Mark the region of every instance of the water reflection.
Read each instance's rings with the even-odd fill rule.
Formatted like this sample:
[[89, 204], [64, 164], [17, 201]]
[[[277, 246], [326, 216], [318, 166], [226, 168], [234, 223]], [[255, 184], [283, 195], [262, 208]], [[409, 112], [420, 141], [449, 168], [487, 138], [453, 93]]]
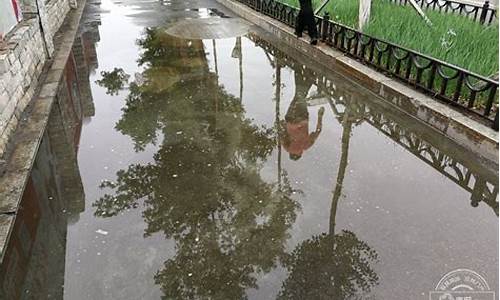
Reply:
[[[28, 230], [20, 229], [10, 249], [26, 248], [22, 255], [6, 254], [0, 277], [9, 300], [28, 290], [35, 299], [61, 298], [64, 284], [66, 298], [155, 298], [148, 280], [152, 277], [166, 299], [233, 299], [248, 298], [311, 299], [388, 298], [407, 281], [417, 285], [407, 277], [390, 281], [390, 277], [405, 276], [408, 268], [422, 266], [407, 259], [426, 247], [443, 254], [438, 260], [451, 265], [449, 257], [474, 265], [476, 257], [458, 257], [457, 242], [446, 240], [435, 246], [424, 236], [411, 236], [426, 225], [415, 218], [444, 212], [438, 203], [424, 203], [421, 213], [408, 216], [398, 212], [382, 216], [374, 209], [363, 216], [364, 224], [345, 222], [346, 218], [356, 219], [353, 210], [344, 209], [357, 200], [354, 191], [365, 185], [386, 190], [393, 189], [383, 180], [371, 185], [350, 174], [348, 169], [366, 157], [368, 152], [357, 153], [356, 134], [366, 127], [386, 136], [413, 155], [415, 170], [422, 169], [422, 161], [446, 178], [436, 185], [447, 189], [442, 204], [454, 195], [454, 183], [470, 196], [472, 209], [445, 208], [458, 220], [429, 234], [440, 238], [470, 220], [469, 216], [485, 207], [493, 218], [498, 214], [498, 176], [470, 155], [394, 110], [369, 97], [351, 82], [304, 64], [279, 50], [276, 42], [259, 33], [227, 40], [184, 40], [168, 36], [161, 28], [148, 28], [138, 41], [140, 49], [139, 68], [110, 64], [109, 57], [115, 55], [116, 47], [101, 50], [107, 68], [98, 82], [112, 97], [99, 97], [101, 115], [87, 129], [88, 135], [80, 162], [88, 199], [86, 212], [82, 185], [75, 159], [82, 116], [91, 116], [94, 110], [88, 76], [97, 66], [94, 44], [99, 38], [95, 23], [86, 23], [88, 28], [77, 42], [85, 47], [73, 48], [79, 88], [67, 93], [78, 105], [71, 109], [61, 109], [58, 126], [51, 126], [42, 146], [26, 197], [32, 194], [51, 196], [24, 202], [36, 204], [41, 208], [27, 208], [22, 212], [37, 212], [25, 217]], [[123, 113], [115, 125], [120, 137], [130, 137], [135, 152], [126, 145], [120, 154], [112, 151], [122, 146], [98, 121], [109, 117], [110, 103], [118, 107], [125, 94]], [[273, 86], [274, 97], [246, 100], [261, 96], [250, 79], [267, 75], [268, 69], [273, 73], [272, 80], [260, 79], [258, 84]], [[476, 243], [477, 258], [494, 260], [490, 250], [495, 246]], [[255, 119], [253, 107], [264, 103], [270, 120]], [[95, 193], [96, 182], [110, 175], [93, 170], [107, 166], [117, 177], [103, 182]], [[407, 191], [388, 196], [413, 209], [411, 201], [404, 202]], [[227, 65], [238, 66], [233, 78], [224, 80]], [[107, 133], [110, 139], [99, 151], [92, 151]], [[415, 277], [421, 281], [440, 268], [436, 267]], [[397, 235], [396, 231], [406, 226], [403, 234], [388, 242], [384, 235]], [[374, 225], [381, 218], [388, 225], [385, 232]], [[66, 257], [66, 225], [76, 223], [71, 227]], [[58, 143], [62, 133], [55, 134], [55, 129], [64, 130], [65, 143]], [[411, 286], [413, 295], [428, 291], [426, 283], [423, 291]], [[385, 153], [380, 153], [380, 164], [388, 164]], [[397, 205], [388, 201], [385, 208], [397, 210]], [[25, 244], [37, 229], [36, 241]], [[263, 54], [250, 52], [254, 43]], [[154, 152], [150, 160], [139, 154]], [[474, 226], [490, 226], [473, 219]], [[394, 186], [406, 186], [406, 177]], [[120, 67], [137, 73], [128, 75]], [[482, 230], [481, 239], [491, 237]], [[316, 125], [310, 133], [309, 122]], [[134, 67], [136, 57], [129, 58]], [[66, 263], [66, 285], [63, 276]], [[117, 61], [127, 60], [124, 54]], [[75, 86], [72, 79], [66, 86]], [[100, 161], [96, 154], [107, 158]]]
[[[472, 155], [466, 150], [434, 133], [429, 132], [427, 128], [417, 125], [390, 105], [385, 105], [376, 101], [367, 101], [366, 97], [362, 97], [356, 87], [348, 83], [331, 80], [325, 73], [319, 72], [303, 65], [282, 52], [270, 41], [250, 33], [249, 38], [258, 46], [263, 48], [268, 53], [280, 57], [283, 65], [301, 72], [305, 76], [309, 76], [317, 90], [316, 95], [307, 97], [308, 102], [328, 103], [336, 117], [343, 126], [354, 123], [359, 124], [366, 122], [410, 152], [422, 161], [429, 165], [465, 190], [470, 194], [471, 206], [476, 207], [482, 202], [491, 207], [495, 214], [499, 216], [498, 195], [499, 187], [497, 170], [488, 162], [484, 162], [476, 156], [470, 160]], [[353, 122], [345, 122], [346, 113], [350, 114], [350, 118], [354, 118]], [[404, 103], [394, 102], [395, 106], [404, 106]]]
[[[337, 211], [348, 161], [349, 143], [353, 125], [361, 122], [350, 111], [352, 107], [346, 107], [343, 113], [339, 113], [334, 106], [333, 109], [338, 115], [343, 128], [341, 143], [341, 154], [338, 171], [337, 171], [330, 212], [329, 231], [301, 242], [284, 261], [288, 274], [278, 295], [278, 299], [356, 299], [369, 293], [374, 285], [378, 284], [379, 278], [371, 266], [377, 261], [378, 255], [366, 242], [359, 240], [353, 232], [346, 230], [336, 233], [335, 228]], [[324, 110], [323, 106], [318, 111], [318, 115], [316, 129], [312, 134], [308, 135], [308, 127], [309, 119], [307, 103], [321, 98], [321, 92], [313, 97], [307, 97], [314, 82], [312, 72], [299, 65], [294, 65], [295, 94], [285, 117], [287, 124], [287, 131], [284, 144], [285, 148], [290, 154], [290, 159], [295, 160], [300, 159], [302, 152], [313, 145], [321, 132]], [[296, 129], [292, 127], [301, 127], [305, 134], [298, 134], [299, 138], [290, 137]], [[282, 64], [279, 54], [276, 59], [278, 66]], [[294, 143], [298, 146], [296, 150], [292, 148]], [[300, 143], [301, 138], [304, 142]]]
[[282, 143], [285, 149], [289, 154], [291, 159], [296, 160], [301, 159], [303, 152], [312, 147], [321, 132], [324, 112], [325, 111], [324, 107], [321, 107], [318, 112], [317, 124], [314, 132], [309, 133], [309, 112], [306, 97], [313, 84], [312, 76], [306, 76], [309, 74], [303, 74], [296, 69], [294, 73], [295, 81], [295, 94], [293, 100], [292, 100], [285, 116], [285, 122], [283, 125], [284, 129], [282, 129]]
[[[204, 45], [201, 41], [181, 40], [149, 28], [139, 44], [145, 49], [139, 63], [146, 66], [139, 83], [132, 82], [122, 118], [117, 125], [118, 130], [132, 137], [138, 151], [162, 134], [160, 149], [154, 156], [154, 162], [146, 165], [135, 164], [117, 173], [117, 182], [104, 182], [101, 187], [114, 190], [94, 203], [96, 216], [112, 217], [127, 209], [144, 206], [143, 216], [147, 225], [145, 236], [162, 231], [166, 238], [175, 239], [177, 252], [174, 257], [166, 261], [154, 277], [166, 297], [178, 299], [246, 299], [246, 290], [250, 288], [258, 289], [257, 276], [270, 272], [281, 264], [290, 269], [290, 278], [285, 281], [280, 298], [301, 299], [305, 296], [347, 297], [355, 294], [358, 288], [366, 293], [377, 280], [377, 276], [369, 265], [377, 257], [376, 252], [349, 231], [335, 234], [333, 225], [330, 233], [306, 241], [290, 254], [285, 251], [285, 243], [290, 236], [287, 232], [295, 221], [298, 206], [286, 173], [280, 167], [278, 183], [268, 183], [260, 177], [262, 162], [267, 159], [279, 139], [270, 128], [258, 127], [245, 117], [245, 111], [240, 100], [230, 95], [219, 85], [217, 74], [209, 71]], [[309, 136], [306, 97], [313, 80], [296, 70], [296, 93], [285, 119], [288, 123], [285, 130], [284, 147], [294, 156], [293, 147], [303, 147], [302, 151], [311, 146], [320, 133], [324, 109], [320, 109], [317, 130]], [[347, 143], [341, 163], [338, 186], [332, 204], [336, 207], [340, 194], [340, 187], [347, 162]], [[336, 211], [332, 208], [331, 223], [335, 222]], [[279, 89], [281, 82], [277, 74], [275, 86]], [[350, 131], [346, 131], [347, 137], [342, 140], [348, 143]], [[237, 39], [236, 50], [241, 44], [241, 39]]]
[[6, 251], [2, 255], [2, 261], [0, 267], [0, 299], [62, 299], [64, 288], [67, 228], [69, 224], [77, 222], [85, 207], [85, 195], [78, 165], [76, 159], [81, 131], [82, 121], [94, 115], [94, 106], [89, 83], [89, 74], [93, 72], [97, 66], [95, 51], [95, 44], [99, 37], [97, 29], [98, 22], [92, 22], [89, 27], [81, 28], [73, 46], [71, 54], [66, 64], [61, 86], [51, 112], [47, 128], [39, 147], [36, 159], [29, 177]]
[[139, 62], [145, 67], [142, 84], [132, 83], [122, 118], [117, 125], [118, 130], [132, 137], [138, 151], [162, 134], [162, 141], [152, 163], [145, 165], [133, 165], [117, 174], [117, 182], [105, 182], [101, 187], [115, 189], [94, 203], [97, 216], [111, 217], [126, 209], [138, 206], [140, 200], [144, 207], [143, 217], [147, 225], [145, 236], [162, 231], [166, 238], [175, 240], [177, 250], [175, 256], [167, 260], [155, 276], [156, 283], [160, 285], [166, 297], [177, 299], [243, 299], [247, 288], [257, 288], [256, 274], [271, 271], [285, 254], [284, 244], [288, 237], [287, 231], [294, 222], [299, 204], [291, 197], [292, 191], [285, 172], [282, 176], [281, 185], [265, 182], [260, 175], [262, 164], [274, 148], [276, 139], [271, 129], [254, 125], [246, 116], [240, 100], [228, 94], [218, 83], [217, 75], [209, 70], [202, 41], [181, 40], [150, 28], [139, 42], [144, 50]]
[[[166, 260], [154, 277], [167, 298], [197, 299], [201, 298], [234, 299], [246, 298], [248, 289], [258, 289], [259, 279], [276, 269], [284, 268], [286, 275], [277, 297], [281, 299], [342, 299], [359, 298], [370, 293], [373, 287], [379, 284], [379, 277], [374, 268], [378, 260], [377, 250], [348, 230], [335, 230], [337, 209], [341, 200], [343, 183], [348, 163], [349, 146], [353, 128], [367, 122], [470, 193], [472, 207], [484, 201], [498, 215], [496, 174], [467, 159], [461, 149], [454, 149], [446, 142], [422, 133], [422, 129], [409, 123], [391, 109], [359, 97], [355, 87], [349, 84], [337, 83], [288, 57], [268, 42], [253, 35], [246, 37], [265, 50], [274, 71], [275, 102], [276, 106], [274, 127], [259, 126], [246, 116], [243, 98], [242, 38], [237, 38], [230, 56], [239, 60], [239, 98], [229, 94], [219, 82], [216, 40], [212, 41], [215, 69], [209, 67], [206, 41], [175, 38], [156, 28], [148, 28], [138, 43], [142, 49], [138, 64], [144, 68], [130, 84], [122, 117], [116, 125], [116, 129], [133, 140], [135, 151], [143, 151], [148, 144], [159, 145], [153, 163], [135, 164], [117, 172], [117, 181], [104, 181], [100, 187], [107, 193], [93, 204], [96, 216], [106, 218], [115, 216], [126, 210], [140, 208], [146, 225], [145, 237], [160, 232], [167, 238], [175, 241], [175, 255]], [[285, 249], [300, 206], [287, 173], [282, 167], [282, 147], [292, 160], [299, 160], [305, 151], [313, 146], [322, 131], [325, 107], [317, 108], [316, 129], [309, 134], [309, 114], [318, 103], [329, 107], [342, 127], [341, 150], [332, 193], [328, 232], [316, 235], [297, 244], [292, 251]], [[293, 69], [295, 93], [284, 118], [280, 117], [281, 91], [281, 68]], [[263, 179], [262, 170], [276, 148], [278, 177], [275, 182]], [[126, 86], [123, 81], [110, 86]], [[104, 82], [113, 78], [104, 74]]]
[[118, 95], [119, 91], [123, 90], [130, 77], [128, 74], [126, 74], [122, 68], [114, 68], [114, 70], [109, 72], [105, 71], [101, 72], [102, 79], [96, 81], [97, 84], [105, 88], [106, 88], [107, 94], [112, 95]]

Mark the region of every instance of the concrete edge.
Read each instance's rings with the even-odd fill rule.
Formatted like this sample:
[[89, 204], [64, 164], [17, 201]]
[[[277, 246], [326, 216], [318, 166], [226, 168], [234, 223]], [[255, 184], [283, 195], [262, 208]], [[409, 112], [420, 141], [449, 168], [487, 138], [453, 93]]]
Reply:
[[265, 30], [277, 36], [289, 45], [312, 58], [317, 62], [326, 66], [335, 71], [345, 74], [352, 80], [359, 83], [364, 87], [383, 98], [397, 107], [403, 112], [429, 125], [458, 144], [487, 160], [498, 165], [499, 133], [479, 122], [472, 119], [461, 112], [408, 86], [369, 67], [324, 44], [312, 47], [305, 38], [297, 38], [292, 28], [272, 18], [259, 13], [247, 6], [230, 0], [216, 0], [220, 3], [238, 15]]
[[11, 140], [15, 142], [6, 162], [5, 173], [0, 176], [0, 263], [3, 263], [4, 256], [16, 218], [17, 212], [37, 154], [38, 149], [46, 129], [52, 107], [55, 101], [59, 83], [63, 78], [66, 62], [71, 52], [74, 40], [78, 31], [80, 21], [86, 4], [86, 0], [79, 0], [77, 8], [69, 12], [61, 26], [60, 32], [56, 34], [55, 41], [57, 48], [48, 67], [38, 83], [38, 91], [28, 105]]

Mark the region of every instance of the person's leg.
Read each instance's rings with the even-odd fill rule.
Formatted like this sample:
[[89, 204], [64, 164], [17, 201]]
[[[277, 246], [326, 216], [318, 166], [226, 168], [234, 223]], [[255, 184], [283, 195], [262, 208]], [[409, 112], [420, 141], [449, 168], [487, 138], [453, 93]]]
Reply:
[[305, 25], [304, 17], [304, 13], [302, 9], [300, 9], [297, 19], [296, 24], [295, 33], [298, 37], [302, 37], [302, 35]]
[[289, 107], [285, 116], [285, 121], [288, 123], [298, 123], [304, 120], [308, 120], [309, 118], [309, 114], [308, 112], [306, 99], [301, 97], [294, 97]]
[[295, 70], [294, 74], [295, 80], [295, 94], [293, 99], [285, 116], [285, 121], [293, 123], [297, 123], [301, 121], [309, 118], [309, 115], [307, 107], [307, 102], [306, 100], [307, 94], [313, 84], [306, 78], [303, 75], [299, 70]]
[[315, 18], [312, 9], [308, 11], [307, 11], [304, 18], [305, 20], [308, 32], [311, 38], [311, 43], [316, 45], [318, 36], [317, 28], [315, 22]]
[[302, 73], [300, 69], [296, 69], [294, 72], [295, 92], [295, 97], [304, 99], [308, 96], [307, 95], [313, 84], [313, 82], [310, 77], [308, 77], [306, 73]]

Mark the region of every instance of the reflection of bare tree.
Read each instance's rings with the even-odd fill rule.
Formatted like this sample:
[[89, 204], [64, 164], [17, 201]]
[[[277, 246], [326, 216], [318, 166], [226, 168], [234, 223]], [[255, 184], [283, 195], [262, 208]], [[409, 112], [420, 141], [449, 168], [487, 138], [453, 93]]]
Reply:
[[330, 216], [329, 233], [316, 236], [301, 243], [291, 254], [285, 264], [290, 274], [283, 284], [279, 295], [279, 299], [361, 299], [364, 293], [369, 292], [374, 285], [378, 284], [378, 277], [371, 267], [371, 263], [377, 260], [377, 253], [366, 243], [358, 239], [354, 233], [343, 229], [340, 233], [335, 233], [336, 214], [348, 161], [349, 142], [353, 124], [356, 120], [348, 106], [342, 115], [343, 132], [342, 137], [342, 152], [333, 194]]
[[241, 101], [225, 92], [217, 81], [217, 75], [209, 72], [203, 42], [176, 39], [151, 28], [139, 42], [144, 51], [140, 61], [145, 67], [143, 83], [131, 83], [126, 109], [116, 128], [133, 139], [138, 151], [163, 137], [152, 163], [136, 164], [118, 172], [116, 182], [105, 182], [102, 187], [113, 190], [95, 202], [97, 216], [112, 217], [124, 210], [144, 206], [143, 216], [147, 225], [145, 236], [160, 232], [176, 242], [176, 252], [156, 274], [155, 279], [168, 299], [240, 299], [246, 297], [245, 289], [257, 287], [257, 275], [271, 271], [285, 254], [284, 243], [288, 237], [287, 231], [295, 219], [298, 205], [291, 197], [292, 190], [286, 176], [280, 176], [281, 185], [265, 182], [260, 175], [262, 163], [275, 147], [275, 135], [271, 129], [254, 125], [246, 116]]

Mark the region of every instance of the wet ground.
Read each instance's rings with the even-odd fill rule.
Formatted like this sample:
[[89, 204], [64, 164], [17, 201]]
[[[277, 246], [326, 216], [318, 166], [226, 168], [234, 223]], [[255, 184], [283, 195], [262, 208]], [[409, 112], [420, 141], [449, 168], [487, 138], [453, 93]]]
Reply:
[[[54, 112], [24, 200], [26, 219], [19, 217], [19, 249], [28, 249], [26, 257], [11, 255], [12, 266], [2, 285], [12, 287], [12, 295], [25, 299], [301, 299], [426, 299], [444, 274], [459, 267], [473, 270], [484, 276], [493, 291], [498, 292], [498, 171], [476, 157], [405, 115], [345, 77], [324, 69], [219, 6], [215, 1], [117, 1], [89, 2], [82, 24], [85, 73], [78, 66], [78, 51], [74, 51], [77, 79], [70, 109], [59, 103], [59, 112]], [[77, 110], [80, 117], [66, 127], [59, 125]], [[61, 136], [66, 136], [67, 147], [60, 146]], [[36, 198], [39, 204], [30, 206], [30, 197]], [[183, 28], [190, 39], [181, 39]]]

